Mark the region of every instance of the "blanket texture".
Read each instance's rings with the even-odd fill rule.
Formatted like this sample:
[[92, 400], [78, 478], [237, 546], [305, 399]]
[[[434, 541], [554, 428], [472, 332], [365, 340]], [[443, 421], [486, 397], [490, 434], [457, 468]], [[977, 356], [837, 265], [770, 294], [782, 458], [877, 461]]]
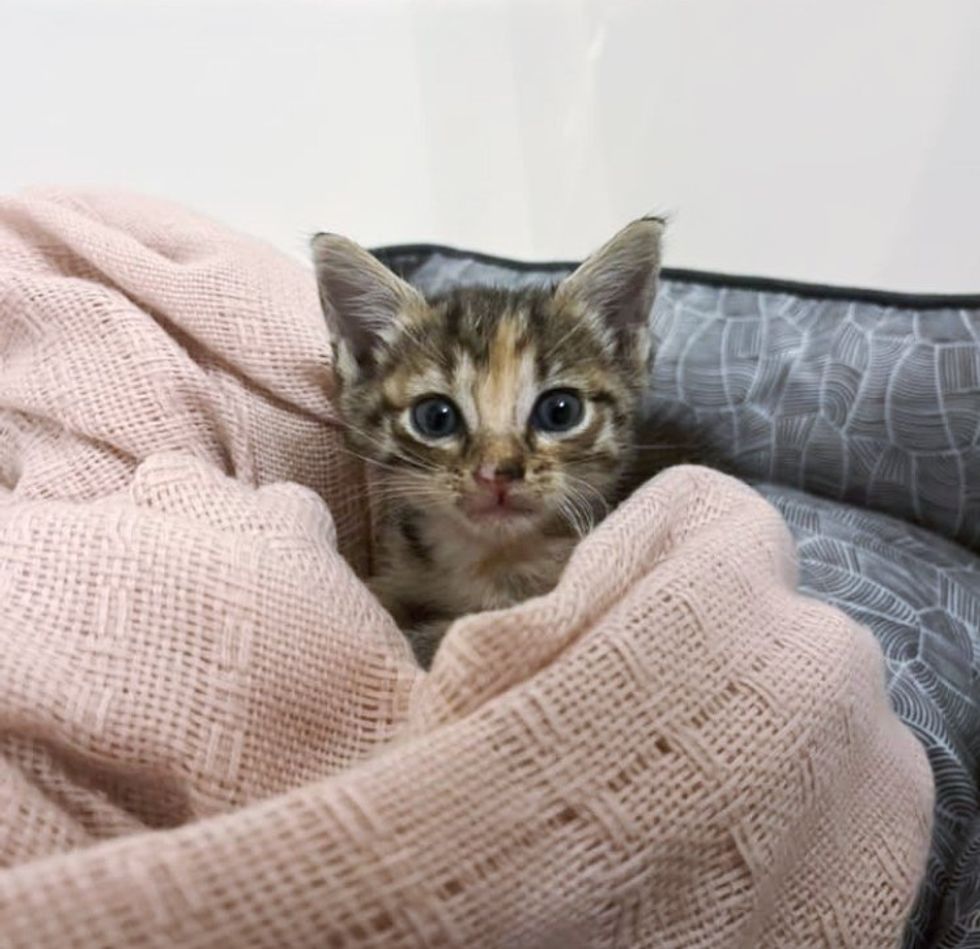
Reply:
[[[839, 607], [873, 632], [885, 655], [888, 694], [893, 707], [926, 749], [936, 781], [935, 821], [926, 877], [903, 940], [906, 949], [980, 949], [980, 397], [980, 295], [928, 297], [845, 290], [665, 269], [651, 319], [656, 351], [643, 409], [641, 478], [671, 463], [705, 463], [754, 484], [782, 513], [797, 543], [801, 591]], [[380, 260], [426, 293], [444, 292], [458, 285], [536, 286], [553, 284], [575, 268], [571, 263], [524, 263], [436, 245], [405, 245], [375, 250]]]
[[0, 202], [0, 933], [5, 946], [891, 946], [896, 942], [920, 881], [929, 840], [933, 781], [922, 749], [887, 706], [880, 651], [869, 633], [836, 610], [796, 593], [793, 548], [781, 517], [751, 489], [705, 468], [675, 467], [648, 483], [581, 544], [554, 593], [508, 610], [465, 618], [452, 627], [430, 673], [420, 672], [398, 630], [359, 580], [370, 561], [370, 509], [363, 470], [344, 452], [330, 401], [329, 348], [310, 273], [268, 249], [171, 206], [120, 195], [48, 192]]

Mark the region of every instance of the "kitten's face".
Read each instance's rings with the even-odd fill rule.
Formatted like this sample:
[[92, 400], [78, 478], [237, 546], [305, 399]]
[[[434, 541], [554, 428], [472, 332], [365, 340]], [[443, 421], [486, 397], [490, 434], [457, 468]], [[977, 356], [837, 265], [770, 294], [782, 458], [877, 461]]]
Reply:
[[428, 515], [448, 518], [476, 534], [498, 537], [536, 530], [546, 521], [564, 521], [572, 530], [585, 531], [603, 510], [629, 456], [636, 406], [646, 380], [648, 350], [646, 320], [654, 289], [659, 255], [660, 222], [640, 221], [624, 247], [621, 234], [554, 290], [504, 291], [477, 287], [427, 301], [349, 241], [321, 235], [316, 246], [323, 306], [333, 325], [341, 407], [353, 449], [375, 463], [385, 499], [404, 501]]
[[628, 451], [637, 388], [642, 379], [643, 358], [638, 353], [627, 363], [570, 302], [562, 306], [548, 293], [507, 294], [490, 290], [469, 290], [398, 315], [384, 353], [368, 371], [354, 372], [344, 379], [341, 403], [355, 449], [380, 463], [390, 496], [403, 496], [422, 509], [455, 517], [477, 530], [511, 532], [536, 526], [542, 518], [556, 513], [583, 527], [614, 485]]

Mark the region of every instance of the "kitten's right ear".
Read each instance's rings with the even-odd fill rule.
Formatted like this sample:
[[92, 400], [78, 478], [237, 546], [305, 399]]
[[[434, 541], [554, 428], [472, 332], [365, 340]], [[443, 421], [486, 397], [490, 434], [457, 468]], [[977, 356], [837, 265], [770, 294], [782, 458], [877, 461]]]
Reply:
[[328, 326], [336, 341], [344, 346], [358, 366], [363, 367], [371, 363], [384, 340], [384, 334], [401, 313], [424, 305], [424, 300], [419, 292], [399, 278], [364, 249], [349, 239], [329, 233], [319, 233], [312, 239], [312, 250], [321, 304]]
[[624, 227], [556, 287], [556, 300], [576, 303], [598, 316], [618, 340], [629, 342], [639, 334], [645, 334], [649, 315], [657, 291], [661, 253], [661, 241], [665, 225], [663, 219], [651, 216], [636, 220]]

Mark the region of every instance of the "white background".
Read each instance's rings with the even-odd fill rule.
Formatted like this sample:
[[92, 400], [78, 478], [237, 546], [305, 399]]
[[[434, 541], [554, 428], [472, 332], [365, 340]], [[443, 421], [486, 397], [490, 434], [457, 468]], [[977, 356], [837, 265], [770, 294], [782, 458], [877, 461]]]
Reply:
[[909, 290], [980, 291], [980, 2], [976, 0], [605, 0], [347, 0], [170, 0], [0, 0], [0, 191], [38, 183], [122, 186], [180, 200], [303, 256], [307, 234], [321, 228], [344, 232], [367, 244], [433, 240], [531, 259], [579, 257], [623, 222], [649, 210], [671, 211], [668, 264]]

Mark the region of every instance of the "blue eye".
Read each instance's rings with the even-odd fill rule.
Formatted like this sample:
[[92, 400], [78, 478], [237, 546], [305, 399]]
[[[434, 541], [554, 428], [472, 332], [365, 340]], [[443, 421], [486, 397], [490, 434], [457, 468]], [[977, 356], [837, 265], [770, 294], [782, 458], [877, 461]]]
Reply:
[[543, 432], [561, 432], [568, 431], [580, 422], [584, 413], [584, 407], [581, 397], [573, 391], [556, 389], [546, 392], [539, 397], [532, 411], [531, 422], [534, 427]]
[[425, 437], [433, 439], [446, 438], [456, 433], [460, 427], [460, 415], [454, 404], [449, 400], [443, 397], [434, 396], [423, 398], [414, 405], [411, 412], [411, 421], [416, 430]]

